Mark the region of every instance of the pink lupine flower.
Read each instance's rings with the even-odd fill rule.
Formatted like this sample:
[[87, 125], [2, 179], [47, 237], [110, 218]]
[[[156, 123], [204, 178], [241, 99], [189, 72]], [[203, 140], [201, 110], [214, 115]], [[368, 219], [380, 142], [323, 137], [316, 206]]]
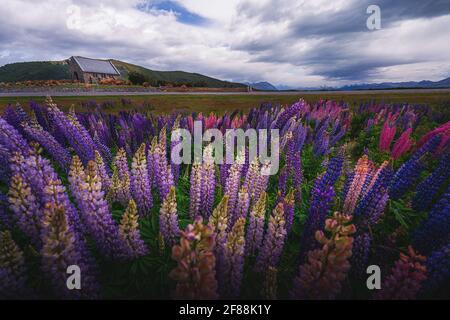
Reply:
[[396, 131], [396, 126], [391, 123], [390, 124], [389, 117], [385, 122], [380, 135], [379, 145], [379, 149], [380, 151], [389, 152], [390, 150], [390, 146], [395, 135]]
[[407, 130], [402, 133], [402, 134], [397, 140], [393, 147], [391, 155], [393, 159], [397, 160], [398, 159], [410, 149], [413, 143], [413, 140], [409, 138], [412, 132], [412, 128], [408, 128]]
[[[419, 148], [425, 144], [427, 142], [433, 137], [436, 135], [441, 134], [448, 137], [446, 138], [448, 139], [450, 135], [450, 121], [448, 122], [433, 130], [428, 133], [419, 140], [416, 147]], [[442, 140], [441, 143], [442, 145]]]

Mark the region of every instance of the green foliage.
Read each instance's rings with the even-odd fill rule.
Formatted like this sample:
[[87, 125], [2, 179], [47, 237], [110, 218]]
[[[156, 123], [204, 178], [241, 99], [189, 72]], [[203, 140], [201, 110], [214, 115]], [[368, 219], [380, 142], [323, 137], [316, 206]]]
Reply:
[[138, 72], [133, 71], [129, 73], [128, 74], [128, 80], [134, 85], [141, 85], [145, 82], [148, 82], [149, 79], [143, 74]]

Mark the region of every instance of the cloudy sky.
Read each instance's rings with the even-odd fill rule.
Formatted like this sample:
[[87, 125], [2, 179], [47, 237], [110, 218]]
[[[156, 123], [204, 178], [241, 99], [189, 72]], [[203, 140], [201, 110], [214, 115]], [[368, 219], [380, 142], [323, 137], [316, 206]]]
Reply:
[[[444, 0], [368, 0], [169, 0], [95, 0], [1, 0], [0, 12], [0, 65], [17, 61], [46, 60], [61, 60], [73, 55], [124, 60], [158, 70], [181, 70], [200, 73], [232, 81], [263, 81], [297, 87], [337, 86], [351, 83], [420, 80], [439, 80], [450, 76], [450, 0]], [[381, 30], [369, 30], [366, 25], [367, 6], [377, 4], [381, 10]]]

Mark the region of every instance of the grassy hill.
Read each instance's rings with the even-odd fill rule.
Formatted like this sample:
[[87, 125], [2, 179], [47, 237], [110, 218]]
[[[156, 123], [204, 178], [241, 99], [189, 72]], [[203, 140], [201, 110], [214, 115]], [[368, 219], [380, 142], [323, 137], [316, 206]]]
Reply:
[[69, 68], [65, 62], [61, 61], [62, 62], [24, 62], [8, 64], [0, 67], [0, 82], [13, 82], [31, 80], [56, 80], [69, 79], [71, 78]]
[[194, 85], [217, 88], [232, 87], [243, 87], [246, 85], [224, 81], [196, 73], [190, 73], [182, 71], [158, 71], [152, 70], [136, 65], [131, 64], [117, 60], [112, 60], [113, 64], [117, 67], [124, 78], [127, 78], [128, 73], [133, 72], [137, 72], [142, 74], [152, 82], [163, 82], [177, 84], [189, 83]]
[[[112, 60], [114, 64], [119, 70], [123, 78], [127, 80], [129, 72], [137, 72], [143, 74], [152, 85], [157, 85], [170, 83], [179, 85], [186, 84], [194, 86], [216, 88], [232, 88], [243, 87], [246, 85], [224, 81], [196, 73], [191, 73], [180, 71], [155, 71], [136, 65], [117, 60]], [[51, 62], [25, 62], [8, 64], [4, 66], [0, 67], [0, 82], [13, 82], [29, 80], [59, 80], [71, 78], [68, 65], [65, 61], [57, 62]]]

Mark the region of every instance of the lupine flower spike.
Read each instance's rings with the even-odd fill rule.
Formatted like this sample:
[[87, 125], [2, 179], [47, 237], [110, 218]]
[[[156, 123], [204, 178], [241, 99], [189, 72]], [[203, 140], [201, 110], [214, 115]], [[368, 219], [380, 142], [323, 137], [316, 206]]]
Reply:
[[160, 230], [166, 244], [170, 246], [173, 246], [179, 236], [180, 232], [178, 223], [177, 206], [175, 188], [176, 187], [172, 186], [171, 190], [161, 206], [159, 218]]
[[417, 254], [410, 245], [408, 248], [408, 254], [400, 253], [400, 258], [392, 269], [391, 274], [381, 283], [381, 290], [378, 290], [374, 295], [374, 299], [390, 300], [389, 299], [397, 300], [414, 299], [420, 290], [423, 282], [426, 278], [426, 268], [424, 264], [426, 258]]
[[282, 203], [279, 203], [274, 210], [269, 220], [268, 228], [265, 235], [262, 248], [256, 262], [255, 269], [259, 272], [266, 273], [270, 266], [275, 267], [278, 265], [284, 245], [284, 242], [287, 234], [286, 229], [285, 215]]
[[139, 230], [138, 216], [138, 212], [136, 204], [134, 200], [130, 200], [129, 204], [124, 213], [121, 219], [119, 227], [119, 235], [126, 245], [128, 249], [128, 256], [135, 258], [149, 254], [148, 253], [148, 249], [145, 245], [141, 237]]
[[350, 268], [350, 264], [348, 260], [352, 254], [352, 248], [353, 238], [350, 236], [356, 231], [354, 224], [348, 225], [351, 220], [351, 216], [347, 216], [336, 212], [333, 217], [326, 220], [325, 229], [331, 235], [327, 238], [322, 231], [317, 231], [316, 236], [317, 241], [322, 245], [322, 249], [317, 249], [309, 252], [307, 262], [300, 266], [298, 275], [294, 280], [294, 286], [291, 292], [292, 299], [334, 299], [341, 290], [342, 284], [345, 279]]
[[192, 224], [188, 225], [185, 231], [181, 232], [181, 239], [179, 245], [175, 245], [172, 249], [172, 257], [177, 263], [177, 267], [170, 272], [170, 277], [177, 282], [174, 297], [178, 299], [190, 299], [194, 300], [201, 299], [214, 299], [218, 298], [217, 289], [217, 284], [215, 276], [215, 257], [213, 252], [214, 246], [214, 233], [210, 226], [204, 226], [202, 217], [197, 217]]

